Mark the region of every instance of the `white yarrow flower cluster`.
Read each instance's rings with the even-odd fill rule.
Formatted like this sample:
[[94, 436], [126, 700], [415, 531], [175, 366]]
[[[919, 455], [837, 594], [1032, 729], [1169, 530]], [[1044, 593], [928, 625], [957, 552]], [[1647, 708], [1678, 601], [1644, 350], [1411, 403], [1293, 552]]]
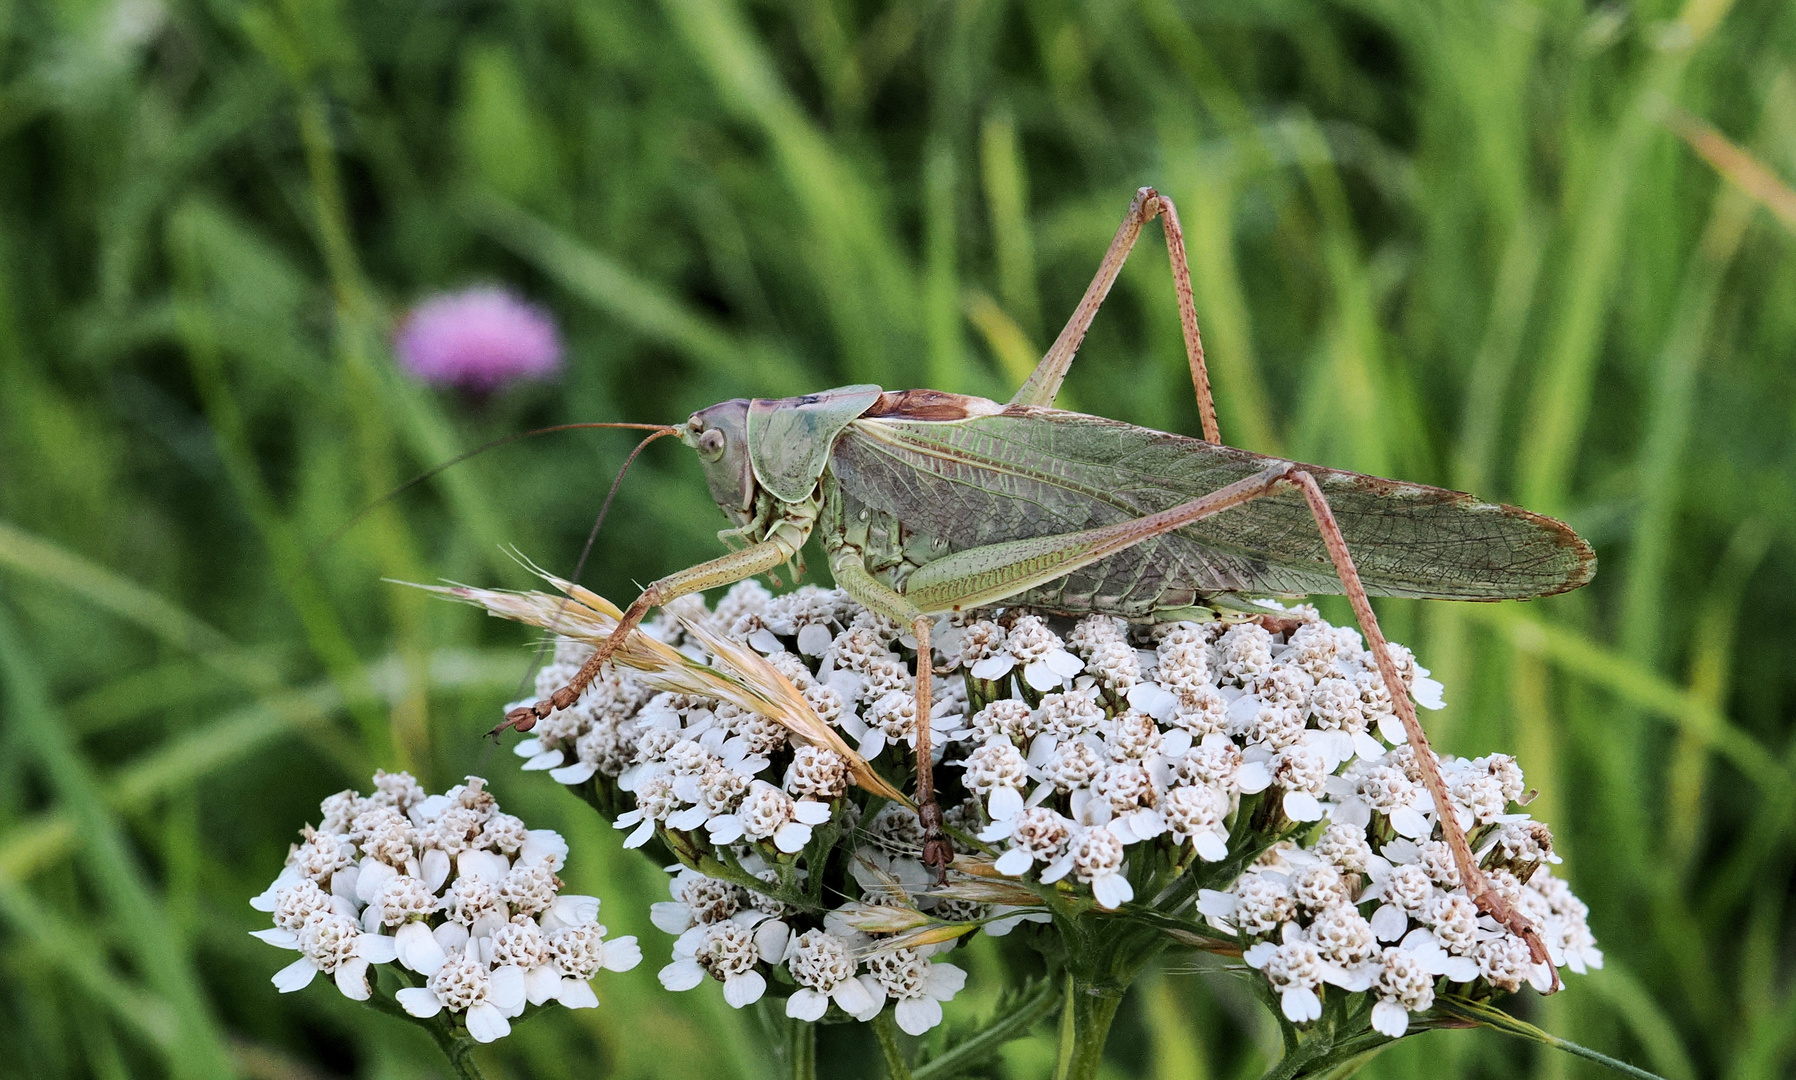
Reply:
[[274, 927], [253, 935], [273, 945], [300, 951], [301, 957], [273, 977], [282, 993], [303, 989], [320, 973], [329, 974], [347, 998], [370, 998], [369, 965], [397, 963], [407, 973], [395, 999], [411, 1015], [425, 1019], [447, 1010], [480, 1043], [503, 1037], [526, 1008], [556, 1001], [572, 1009], [598, 1006], [589, 980], [600, 970], [628, 971], [642, 960], [635, 937], [606, 940], [595, 897], [562, 894], [558, 876], [569, 848], [553, 830], [529, 830], [519, 818], [503, 813], [479, 776], [440, 795], [427, 795], [409, 774], [379, 772], [372, 796], [344, 790], [322, 802], [320, 825], [306, 827], [277, 879], [250, 903], [273, 917]]
[[[942, 888], [922, 863], [923, 829], [914, 811], [851, 788], [848, 757], [728, 702], [657, 691], [628, 670], [609, 671], [570, 708], [556, 712], [517, 748], [528, 769], [546, 769], [630, 831], [627, 847], [658, 843], [681, 862], [653, 921], [677, 939], [660, 981], [674, 991], [718, 981], [732, 1007], [783, 995], [789, 1017], [871, 1019], [892, 1002], [900, 1026], [914, 1034], [934, 1027], [965, 975], [937, 958], [975, 928], [997, 935], [1050, 914], [1124, 918], [1139, 904], [1239, 945], [1247, 965], [1268, 981], [1290, 1023], [1318, 1020], [1327, 992], [1370, 995], [1375, 1030], [1396, 1038], [1443, 993], [1474, 997], [1552, 986], [1555, 966], [1578, 972], [1602, 965], [1581, 904], [1555, 876], [1550, 833], [1516, 806], [1525, 793], [1519, 768], [1507, 755], [1442, 761], [1451, 806], [1434, 806], [1374, 659], [1354, 630], [1328, 625], [1313, 608], [1265, 604], [1263, 614], [1138, 628], [1101, 615], [1068, 622], [1014, 610], [963, 613], [937, 619], [931, 715], [917, 716], [915, 639], [831, 590], [808, 589], [777, 597], [744, 582], [716, 606], [683, 601], [680, 616], [753, 647], [858, 754], [892, 777], [912, 771], [919, 722], [930, 724], [938, 790], [962, 869]], [[1493, 887], [1542, 932], [1552, 963], [1535, 963], [1526, 942], [1472, 904], [1442, 836], [1441, 813], [1453, 812]], [[1392, 647], [1400, 675], [1416, 705], [1442, 708], [1442, 689], [1402, 646]], [[677, 620], [659, 620], [653, 634], [702, 663], [712, 658]], [[590, 653], [564, 641], [537, 688], [546, 694]]]

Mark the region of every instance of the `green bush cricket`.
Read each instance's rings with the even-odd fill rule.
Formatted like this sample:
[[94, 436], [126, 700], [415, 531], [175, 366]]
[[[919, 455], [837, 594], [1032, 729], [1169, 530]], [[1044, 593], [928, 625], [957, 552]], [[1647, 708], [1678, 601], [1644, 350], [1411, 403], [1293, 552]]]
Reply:
[[[813, 531], [819, 536], [836, 583], [859, 603], [915, 633], [919, 657], [929, 657], [933, 615], [1001, 603], [1061, 615], [1107, 614], [1138, 622], [1254, 615], [1249, 598], [1344, 592], [1360, 622], [1435, 806], [1451, 806], [1438, 766], [1368, 600], [1368, 594], [1463, 600], [1525, 599], [1576, 589], [1595, 572], [1593, 550], [1565, 524], [1516, 508], [1479, 502], [1465, 494], [1270, 458], [1224, 446], [1216, 425], [1177, 212], [1170, 200], [1145, 187], [1138, 192], [1094, 279], [1065, 328], [1009, 404], [929, 390], [886, 392], [873, 385], [848, 386], [798, 398], [733, 400], [699, 411], [680, 427], [663, 429], [697, 451], [714, 499], [733, 524], [719, 538], [744, 544], [738, 551], [654, 581], [630, 604], [616, 630], [569, 683], [533, 705], [511, 711], [501, 726], [525, 730], [554, 710], [572, 705], [648, 611], [681, 596], [730, 584], [794, 562]], [[1080, 343], [1145, 224], [1162, 218], [1204, 438], [1188, 438], [1050, 407]], [[926, 835], [924, 860], [942, 878], [952, 858], [933, 784], [930, 731], [931, 664], [917, 674], [917, 804]], [[1441, 813], [1441, 824], [1468, 893], [1480, 908], [1528, 939], [1538, 961], [1548, 959], [1539, 934], [1485, 881], [1454, 813]]]

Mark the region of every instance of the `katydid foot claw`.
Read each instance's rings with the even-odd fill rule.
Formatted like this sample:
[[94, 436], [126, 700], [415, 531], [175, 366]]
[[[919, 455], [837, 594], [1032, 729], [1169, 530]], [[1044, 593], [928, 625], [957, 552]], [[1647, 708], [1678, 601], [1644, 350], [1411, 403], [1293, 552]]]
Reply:
[[922, 860], [925, 866], [934, 872], [937, 886], [947, 885], [947, 870], [953, 859], [952, 845], [945, 836], [938, 831], [933, 836], [926, 836], [923, 847]]
[[924, 830], [922, 857], [923, 864], [934, 873], [937, 886], [946, 885], [948, 868], [954, 857], [953, 849], [943, 830], [943, 816], [939, 805], [932, 797], [918, 806], [918, 816]]
[[496, 739], [507, 730], [514, 729], [521, 733], [529, 731], [540, 718], [535, 708], [531, 706], [523, 706], [507, 712], [503, 721], [488, 732], [487, 737]]

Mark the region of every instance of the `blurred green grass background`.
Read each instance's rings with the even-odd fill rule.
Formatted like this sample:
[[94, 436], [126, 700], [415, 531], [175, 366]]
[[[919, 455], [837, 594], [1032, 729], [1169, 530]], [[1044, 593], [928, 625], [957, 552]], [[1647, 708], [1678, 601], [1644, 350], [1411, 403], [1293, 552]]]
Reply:
[[[1674, 105], [1709, 121], [1781, 177], [1796, 177], [1796, 8], [1781, 0], [1609, 3], [1389, 0], [949, 0], [617, 3], [594, 0], [0, 0], [0, 1026], [0, 1076], [421, 1077], [447, 1073], [423, 1035], [317, 987], [283, 998], [267, 982], [284, 957], [245, 935], [262, 921], [248, 906], [321, 796], [403, 766], [437, 789], [483, 769], [510, 810], [571, 836], [573, 885], [602, 894], [612, 932], [642, 934], [648, 961], [599, 985], [604, 1008], [535, 1020], [482, 1058], [501, 1077], [757, 1076], [769, 1068], [752, 1016], [730, 1012], [714, 987], [672, 996], [654, 983], [670, 943], [645, 918], [663, 879], [580, 804], [478, 739], [530, 667], [529, 635], [379, 579], [526, 583], [500, 544], [567, 571], [628, 442], [620, 432], [554, 434], [491, 452], [382, 507], [315, 561], [307, 558], [365, 502], [410, 474], [488, 439], [537, 425], [582, 420], [678, 421], [703, 404], [864, 381], [1008, 396], [1071, 309], [1136, 187], [1154, 183], [1181, 206], [1225, 439], [1254, 450], [1466, 489], [1568, 518], [1600, 550], [1599, 578], [1580, 593], [1528, 606], [1383, 605], [1388, 625], [1449, 687], [1433, 730], [1449, 751], [1517, 751], [1610, 961], [1602, 972], [1513, 1007], [1549, 1029], [1679, 1079], [1790, 1076], [1796, 1048], [1791, 929], [1796, 478], [1796, 236], [1683, 145], [1664, 122]], [[396, 373], [388, 346], [396, 314], [433, 289], [508, 282], [554, 310], [570, 345], [565, 378], [476, 401], [422, 388]], [[1150, 229], [1075, 364], [1063, 404], [1169, 430], [1198, 430], [1158, 228]], [[1110, 1050], [1116, 1077], [1253, 1077], [1277, 1045], [1244, 996], [1177, 961], [1132, 995]], [[690, 455], [663, 443], [630, 474], [584, 580], [609, 595], [716, 553], [717, 516]], [[1408, 1039], [1366, 1067], [1378, 1078], [1586, 1076], [1587, 1066], [1478, 1031]], [[825, 1075], [870, 1073], [871, 1040], [833, 1028], [822, 1044]], [[998, 962], [982, 945], [952, 1019], [992, 1007]], [[1048, 1035], [1011, 1046], [995, 1075], [1045, 1077], [1053, 1051]]]

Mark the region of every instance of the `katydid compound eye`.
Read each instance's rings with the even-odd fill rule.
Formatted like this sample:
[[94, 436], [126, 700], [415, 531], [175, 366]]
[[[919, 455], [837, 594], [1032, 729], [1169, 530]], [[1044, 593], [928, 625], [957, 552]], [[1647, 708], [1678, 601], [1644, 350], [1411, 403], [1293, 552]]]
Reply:
[[698, 449], [702, 457], [708, 460], [714, 460], [721, 456], [724, 450], [726, 441], [724, 433], [719, 429], [714, 428], [701, 433], [698, 442]]

